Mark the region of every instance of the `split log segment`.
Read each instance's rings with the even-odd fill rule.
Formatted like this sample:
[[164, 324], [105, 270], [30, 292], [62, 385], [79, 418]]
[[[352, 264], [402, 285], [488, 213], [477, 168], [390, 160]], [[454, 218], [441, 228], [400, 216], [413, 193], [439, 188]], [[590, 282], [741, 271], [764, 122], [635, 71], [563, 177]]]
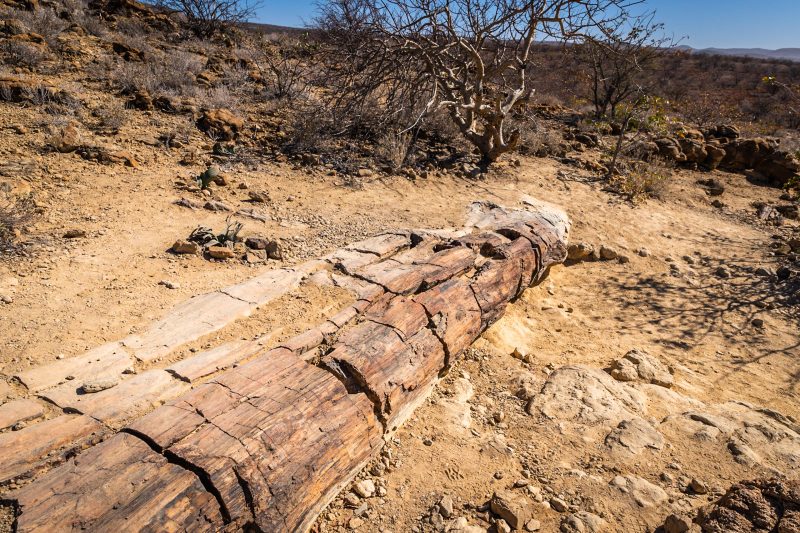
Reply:
[[[426, 397], [446, 367], [489, 325], [500, 317], [505, 307], [558, 258], [563, 246], [543, 227], [533, 230], [528, 215], [488, 208], [481, 223], [486, 231], [471, 235], [409, 237], [408, 247], [386, 257], [367, 251], [347, 250], [380, 259], [353, 271], [366, 288], [383, 287], [337, 317], [237, 367], [225, 371], [133, 423], [102, 445], [107, 462], [97, 459], [99, 473], [91, 466], [100, 445], [9, 496], [19, 504], [19, 530], [48, 530], [55, 505], [68, 511], [53, 519], [67, 529], [82, 528], [91, 530], [125, 523], [125, 516], [135, 516], [145, 529], [166, 524], [166, 529], [304, 531], [335, 495], [381, 447], [383, 436], [395, 430]], [[302, 356], [319, 343], [327, 347], [318, 365], [308, 364]], [[109, 498], [104, 494], [108, 487], [117, 487], [128, 477], [141, 480]], [[77, 502], [90, 502], [90, 510], [80, 509]]]
[[0, 487], [12, 481], [27, 478], [51, 465], [60, 463], [68, 456], [85, 447], [96, 443], [109, 431], [90, 417], [79, 415], [63, 415], [29, 426], [18, 431], [0, 434], [0, 449], [4, 458], [0, 463]]

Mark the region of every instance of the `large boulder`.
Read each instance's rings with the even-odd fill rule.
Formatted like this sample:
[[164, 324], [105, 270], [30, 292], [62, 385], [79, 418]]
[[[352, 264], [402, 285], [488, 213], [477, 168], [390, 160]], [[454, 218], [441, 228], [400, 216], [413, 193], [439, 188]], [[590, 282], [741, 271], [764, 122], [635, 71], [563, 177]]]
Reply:
[[681, 149], [686, 158], [686, 162], [698, 164], [702, 164], [706, 159], [708, 155], [707, 151], [705, 149], [705, 143], [696, 139], [688, 138], [683, 138], [678, 141], [678, 143]]
[[201, 115], [197, 122], [198, 129], [207, 133], [211, 136], [223, 141], [235, 140], [244, 127], [244, 121], [240, 118], [234, 115], [230, 110], [224, 109], [215, 109], [213, 110], [202, 110]]
[[795, 532], [800, 530], [800, 482], [796, 480], [788, 481], [773, 479], [768, 480], [744, 481], [733, 485], [720, 500], [700, 512], [695, 522], [700, 525], [704, 533]]
[[676, 139], [667, 137], [654, 139], [655, 144], [658, 146], [659, 154], [667, 160], [678, 162], [684, 162], [687, 160], [686, 156], [683, 152], [680, 145]]

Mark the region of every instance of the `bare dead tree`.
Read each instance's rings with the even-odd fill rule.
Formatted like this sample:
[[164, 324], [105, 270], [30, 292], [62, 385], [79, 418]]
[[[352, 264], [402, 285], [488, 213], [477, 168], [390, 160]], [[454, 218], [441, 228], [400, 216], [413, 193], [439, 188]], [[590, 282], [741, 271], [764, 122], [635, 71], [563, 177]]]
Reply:
[[507, 118], [529, 100], [532, 92], [528, 78], [533, 69], [531, 54], [533, 44], [540, 39], [572, 40], [591, 33], [602, 25], [611, 25], [614, 20], [627, 17], [626, 8], [639, 0], [330, 0], [323, 4], [317, 22], [330, 57], [331, 73], [327, 82], [338, 104], [351, 116], [358, 117], [370, 102], [380, 102], [386, 110], [386, 120], [399, 120], [410, 128], [434, 110], [444, 109], [463, 135], [481, 153], [483, 166], [490, 164], [503, 154], [515, 149], [519, 141], [519, 132], [507, 128]]
[[602, 118], [610, 114], [610, 118], [615, 118], [618, 106], [643, 92], [649, 92], [652, 77], [647, 76], [667, 50], [675, 45], [674, 39], [663, 35], [664, 25], [654, 22], [654, 12], [644, 15], [620, 18], [597, 25], [597, 34], [588, 36], [584, 41], [573, 48], [579, 62], [584, 65], [587, 81], [588, 96], [595, 108], [596, 118]]
[[266, 36], [260, 39], [255, 45], [256, 53], [255, 64], [262, 76], [268, 81], [273, 97], [291, 99], [304, 91], [308, 85], [310, 73], [310, 64], [313, 60], [314, 44], [306, 34], [300, 37], [285, 34], [281, 34], [273, 36]]
[[208, 37], [223, 30], [229, 26], [244, 23], [255, 14], [256, 9], [261, 5], [261, 1], [243, 0], [158, 0], [157, 5], [165, 9], [182, 14], [185, 18], [188, 26], [198, 37]]

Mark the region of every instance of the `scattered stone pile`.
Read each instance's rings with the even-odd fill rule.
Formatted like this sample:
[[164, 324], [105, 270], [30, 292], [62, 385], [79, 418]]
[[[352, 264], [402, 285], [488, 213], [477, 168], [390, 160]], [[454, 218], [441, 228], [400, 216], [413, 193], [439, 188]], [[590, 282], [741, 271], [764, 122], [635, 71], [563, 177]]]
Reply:
[[659, 156], [670, 161], [691, 167], [712, 170], [718, 168], [738, 172], [752, 170], [773, 184], [781, 186], [794, 176], [800, 175], [800, 161], [792, 153], [780, 149], [779, 140], [771, 138], [762, 138], [742, 139], [738, 128], [731, 125], [720, 125], [701, 131], [687, 128], [674, 137], [662, 137], [639, 143], [637, 148], [644, 159]]
[[238, 257], [250, 263], [261, 263], [269, 259], [278, 260], [283, 260], [283, 254], [282, 247], [279, 241], [257, 235], [249, 236], [242, 240], [239, 235], [243, 225], [229, 220], [225, 232], [217, 234], [211, 228], [200, 226], [193, 230], [187, 239], [179, 239], [171, 246], [171, 251], [176, 254], [202, 255], [210, 259], [223, 260], [233, 259]]

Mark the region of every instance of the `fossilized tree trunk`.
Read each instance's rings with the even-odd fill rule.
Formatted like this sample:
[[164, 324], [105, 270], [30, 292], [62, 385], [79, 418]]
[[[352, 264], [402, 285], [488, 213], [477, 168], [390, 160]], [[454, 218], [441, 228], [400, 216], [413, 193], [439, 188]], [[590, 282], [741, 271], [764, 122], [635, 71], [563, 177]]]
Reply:
[[[221, 357], [242, 353], [243, 363], [200, 380], [210, 356], [174, 364], [164, 373], [189, 385], [176, 396], [116, 431], [95, 404], [75, 404], [86, 423], [102, 425], [110, 437], [5, 496], [17, 506], [17, 531], [118, 530], [173, 531], [227, 531], [249, 529], [272, 531], [306, 531], [323, 508], [382, 447], [385, 435], [392, 433], [427, 396], [443, 372], [491, 324], [501, 316], [507, 304], [546, 274], [548, 267], [565, 259], [568, 222], [560, 211], [540, 205], [517, 211], [484, 205], [474, 210], [467, 229], [459, 232], [414, 232], [385, 234], [341, 250], [323, 259], [332, 277], [358, 290], [358, 301], [332, 318], [268, 351], [249, 353], [240, 346], [212, 353]], [[113, 394], [104, 397], [113, 404]]]

